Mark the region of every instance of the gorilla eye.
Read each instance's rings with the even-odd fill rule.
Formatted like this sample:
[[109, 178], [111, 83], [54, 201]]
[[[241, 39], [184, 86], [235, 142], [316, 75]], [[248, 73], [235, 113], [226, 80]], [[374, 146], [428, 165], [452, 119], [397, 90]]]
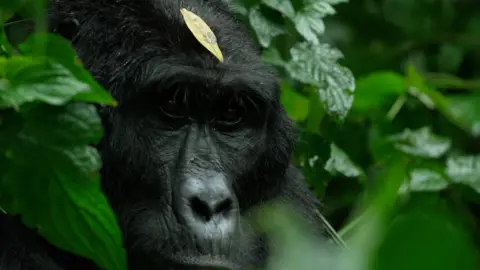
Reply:
[[223, 102], [224, 105], [220, 104], [219, 109], [216, 114], [214, 118], [215, 124], [225, 127], [233, 127], [241, 123], [244, 118], [245, 112], [245, 108], [243, 103], [241, 99], [232, 99], [227, 102]]
[[160, 109], [163, 114], [167, 117], [177, 119], [185, 117], [187, 112], [186, 103], [186, 91], [182, 91], [177, 89], [173, 91], [168, 91], [167, 94], [162, 96], [162, 101], [160, 105]]

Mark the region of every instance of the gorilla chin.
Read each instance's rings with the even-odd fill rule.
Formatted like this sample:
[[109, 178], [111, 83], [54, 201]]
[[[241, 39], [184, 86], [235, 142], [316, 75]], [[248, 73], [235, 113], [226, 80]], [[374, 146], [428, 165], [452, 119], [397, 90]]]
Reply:
[[[230, 198], [230, 196], [221, 196], [222, 188], [221, 182], [214, 182], [223, 178], [211, 178], [201, 182], [211, 184], [210, 189], [201, 184], [188, 184], [189, 189], [188, 194], [203, 194], [203, 196], [196, 196], [181, 207], [171, 209], [179, 209], [178, 214], [172, 213], [160, 215], [156, 214], [151, 211], [145, 211], [141, 213], [137, 210], [130, 213], [132, 222], [126, 223], [128, 227], [124, 230], [130, 265], [130, 269], [227, 269], [234, 270], [248, 267], [253, 259], [247, 260], [246, 256], [252, 256], [252, 247], [255, 240], [260, 241], [260, 238], [256, 237], [248, 222], [243, 222], [238, 209], [238, 204], [229, 199], [220, 199], [218, 203], [213, 203], [206, 198]], [[200, 193], [190, 187], [195, 187], [208, 192]], [[176, 229], [159, 230], [167, 227]], [[176, 224], [174, 220], [182, 220]], [[255, 260], [261, 260], [258, 256]], [[164, 218], [168, 216], [172, 218]]]

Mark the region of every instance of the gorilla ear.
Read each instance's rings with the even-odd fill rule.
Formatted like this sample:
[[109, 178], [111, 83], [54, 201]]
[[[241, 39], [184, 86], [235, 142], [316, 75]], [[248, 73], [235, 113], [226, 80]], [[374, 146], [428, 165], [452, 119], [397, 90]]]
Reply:
[[66, 39], [71, 41], [76, 35], [78, 31], [80, 24], [77, 19], [72, 15], [74, 14], [63, 14], [61, 15], [53, 16], [49, 17], [49, 28], [50, 32], [58, 34], [62, 36]]

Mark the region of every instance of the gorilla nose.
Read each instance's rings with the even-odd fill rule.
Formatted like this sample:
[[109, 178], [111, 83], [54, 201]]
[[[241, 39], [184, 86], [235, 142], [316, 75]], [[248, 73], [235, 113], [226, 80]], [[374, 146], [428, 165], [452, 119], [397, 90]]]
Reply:
[[234, 229], [237, 219], [237, 204], [235, 196], [229, 187], [226, 177], [222, 174], [218, 173], [207, 173], [200, 177], [189, 177], [184, 183], [182, 187], [181, 194], [183, 205], [181, 212], [182, 216], [190, 227], [198, 234], [204, 235], [209, 234], [213, 236], [230, 232]]
[[208, 222], [214, 218], [218, 217], [223, 218], [228, 218], [228, 215], [230, 215], [233, 209], [233, 202], [231, 198], [219, 194], [201, 193], [194, 196], [190, 200], [190, 205], [192, 213], [199, 219], [205, 222]]

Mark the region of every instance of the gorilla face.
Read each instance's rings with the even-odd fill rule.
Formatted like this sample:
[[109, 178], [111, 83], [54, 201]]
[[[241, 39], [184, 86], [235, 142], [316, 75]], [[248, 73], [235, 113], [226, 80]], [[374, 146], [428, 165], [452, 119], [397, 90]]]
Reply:
[[154, 80], [141, 87], [137, 95], [107, 114], [110, 121], [103, 151], [104, 163], [104, 184], [106, 192], [121, 218], [126, 237], [126, 245], [135, 262], [142, 262], [141, 269], [145, 269], [144, 263], [150, 260], [152, 265], [166, 265], [166, 261], [187, 264], [212, 264], [232, 268], [241, 263], [239, 256], [250, 250], [248, 232], [240, 216], [254, 203], [261, 200], [250, 196], [246, 186], [261, 188], [262, 172], [268, 169], [264, 156], [268, 149], [269, 115], [274, 115], [270, 109], [275, 101], [259, 95], [243, 81], [248, 77], [234, 74], [213, 74], [217, 76], [211, 80], [199, 76], [199, 82], [186, 76], [180, 82], [171, 84]]
[[[279, 90], [276, 78], [269, 68], [261, 63], [258, 51], [249, 38], [246, 29], [235, 21], [222, 0], [145, 0], [133, 1], [111, 0], [54, 0], [50, 9], [51, 30], [69, 38], [85, 66], [112, 94], [120, 102], [116, 108], [100, 108], [105, 130], [104, 140], [99, 147], [103, 160], [103, 189], [116, 213], [124, 235], [130, 269], [238, 269], [261, 264], [266, 257], [266, 247], [260, 236], [253, 233], [245, 217], [247, 211], [272, 199], [288, 200], [301, 206], [307, 218], [313, 220], [318, 202], [308, 192], [300, 176], [289, 167], [294, 138], [291, 123], [279, 103]], [[195, 40], [187, 28], [180, 13], [182, 7], [197, 14], [208, 23], [216, 35], [225, 60], [222, 64]]]

